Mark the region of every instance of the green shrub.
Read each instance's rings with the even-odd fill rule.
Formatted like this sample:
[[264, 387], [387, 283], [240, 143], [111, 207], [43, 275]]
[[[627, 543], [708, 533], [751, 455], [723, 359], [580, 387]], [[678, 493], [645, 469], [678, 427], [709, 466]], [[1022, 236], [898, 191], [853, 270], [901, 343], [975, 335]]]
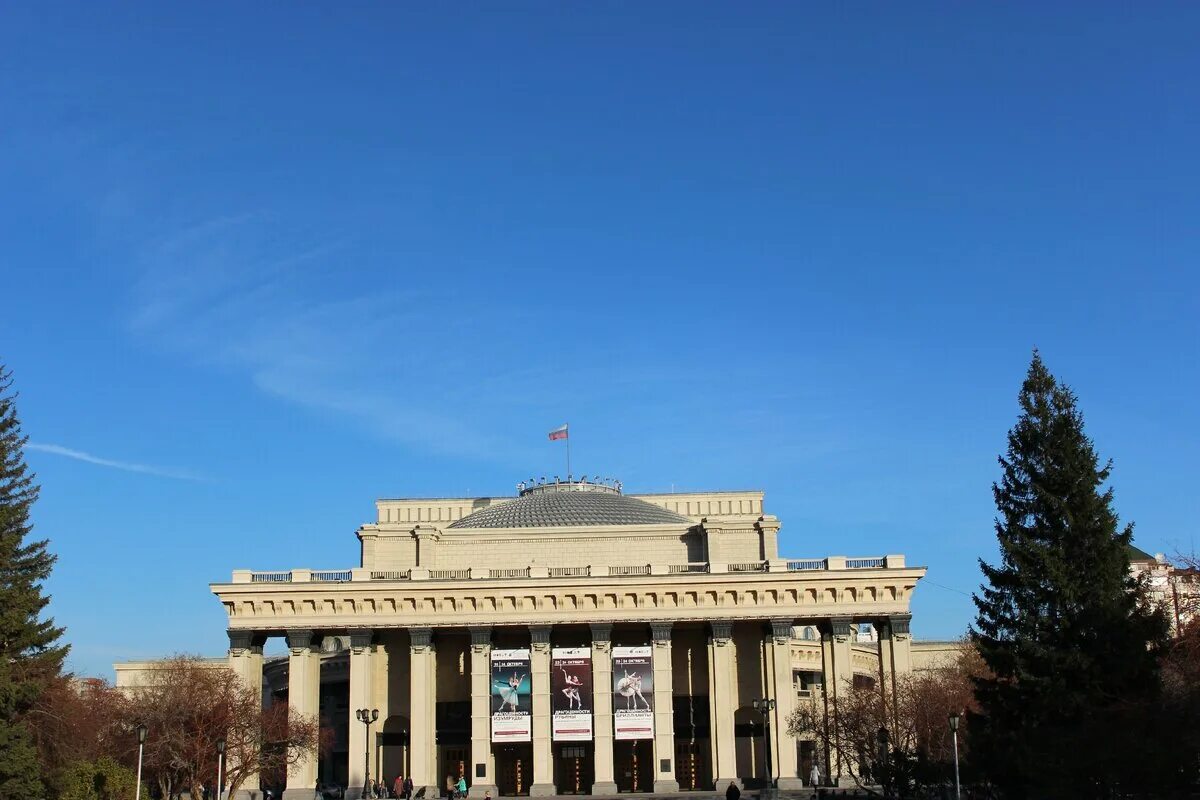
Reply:
[[[58, 800], [132, 800], [135, 794], [136, 777], [134, 772], [107, 757], [101, 757], [93, 761], [79, 761], [73, 763], [61, 771], [57, 788]], [[149, 794], [143, 789], [143, 796], [148, 798]]]

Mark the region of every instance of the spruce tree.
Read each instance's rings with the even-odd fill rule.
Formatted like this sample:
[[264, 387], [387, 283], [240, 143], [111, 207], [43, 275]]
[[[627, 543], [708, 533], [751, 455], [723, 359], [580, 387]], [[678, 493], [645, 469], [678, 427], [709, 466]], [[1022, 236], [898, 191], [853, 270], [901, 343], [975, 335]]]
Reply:
[[1119, 526], [1110, 485], [1111, 462], [1101, 464], [1092, 441], [1086, 436], [1075, 393], [1054, 379], [1036, 351], [1019, 396], [1021, 415], [1009, 433], [1000, 482], [993, 485], [1001, 559], [995, 566], [979, 561], [987, 582], [975, 598], [978, 614], [971, 636], [992, 674], [977, 681], [976, 694], [981, 711], [970, 723], [972, 761], [1008, 797], [1107, 797], [1118, 788], [1145, 790], [1157, 759], [1150, 716], [1159, 685], [1157, 651], [1166, 640], [1165, 618], [1148, 607], [1143, 587], [1131, 576], [1128, 557], [1133, 525]]
[[24, 717], [49, 683], [61, 670], [67, 647], [57, 643], [63, 631], [41, 615], [50, 599], [42, 593], [42, 584], [50, 573], [56, 557], [48, 551], [46, 540], [28, 540], [32, 530], [30, 511], [40, 491], [25, 463], [23, 449], [28, 439], [22, 432], [15, 405], [16, 395], [12, 390], [11, 373], [0, 366], [0, 800], [23, 800], [43, 796], [37, 758]]

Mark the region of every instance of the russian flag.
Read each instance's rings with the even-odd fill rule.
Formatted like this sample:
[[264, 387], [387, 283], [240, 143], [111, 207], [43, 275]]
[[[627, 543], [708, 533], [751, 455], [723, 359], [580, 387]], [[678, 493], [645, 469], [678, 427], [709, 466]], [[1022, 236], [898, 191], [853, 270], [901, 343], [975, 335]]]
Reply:
[[557, 440], [568, 439], [568, 425], [566, 424], [549, 432], [549, 440], [553, 441]]

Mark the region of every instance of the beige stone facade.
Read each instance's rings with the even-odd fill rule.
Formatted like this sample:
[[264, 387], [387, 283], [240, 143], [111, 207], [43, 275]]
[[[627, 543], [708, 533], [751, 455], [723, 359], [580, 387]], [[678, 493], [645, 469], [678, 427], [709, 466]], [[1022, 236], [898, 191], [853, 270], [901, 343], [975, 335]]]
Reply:
[[[761, 491], [624, 495], [616, 482], [579, 480], [568, 483], [522, 484], [516, 497], [378, 500], [376, 520], [359, 528], [361, 565], [341, 570], [234, 571], [230, 582], [211, 586], [228, 613], [230, 666], [252, 685], [263, 686], [262, 644], [267, 637], [284, 637], [288, 648], [288, 701], [298, 712], [318, 713], [322, 678], [321, 643], [335, 637], [348, 645], [348, 783], [352, 796], [364, 780], [363, 754], [370, 752], [372, 777], [408, 776], [435, 797], [448, 775], [465, 778], [475, 796], [711, 790], [732, 781], [798, 787], [814, 758], [835, 780], [840, 770], [840, 754], [787, 738], [785, 721], [798, 699], [815, 692], [835, 694], [856, 677], [877, 682], [886, 697], [893, 677], [913, 668], [908, 603], [924, 569], [906, 565], [901, 555], [791, 559], [778, 555], [779, 520], [764, 511]], [[557, 680], [559, 647], [587, 653], [589, 734], [583, 739], [560, 739]], [[494, 653], [516, 653], [513, 698], [521, 713], [504, 716], [504, 687], [492, 670]], [[318, 776], [315, 762], [297, 765], [287, 776], [287, 795], [310, 800]], [[378, 708], [379, 719], [369, 732], [353, 713]], [[645, 654], [647, 667], [630, 671], [624, 649]], [[763, 716], [752, 706], [761, 697], [776, 700], [775, 710]], [[625, 692], [630, 683], [646, 686], [649, 699]], [[529, 726], [509, 742], [506, 725]]]

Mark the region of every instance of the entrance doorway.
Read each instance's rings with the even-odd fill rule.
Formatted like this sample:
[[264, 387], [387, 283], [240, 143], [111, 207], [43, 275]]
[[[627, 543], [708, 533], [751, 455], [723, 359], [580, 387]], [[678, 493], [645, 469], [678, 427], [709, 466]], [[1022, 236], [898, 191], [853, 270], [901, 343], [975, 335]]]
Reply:
[[533, 777], [532, 743], [527, 744], [513, 744], [497, 746], [495, 750], [497, 789], [501, 796], [528, 796]]
[[619, 792], [652, 792], [654, 775], [653, 744], [652, 740], [641, 740], [637, 741], [614, 741], [615, 779]]
[[675, 750], [676, 778], [679, 783], [681, 791], [694, 791], [710, 789], [713, 785], [710, 768], [711, 746], [708, 739], [700, 740], [682, 741], [676, 739]]
[[455, 783], [461, 778], [466, 778], [469, 785], [471, 779], [467, 772], [468, 749], [461, 746], [441, 746], [439, 750], [439, 769], [438, 776], [440, 780], [439, 787], [445, 790], [445, 783], [448, 775]]
[[565, 795], [575, 795], [588, 794], [593, 781], [593, 748], [591, 743], [559, 743], [554, 745], [555, 784], [557, 793]]
[[[815, 741], [809, 740], [803, 740], [796, 742], [799, 750], [798, 756], [799, 775], [807, 786], [811, 774], [811, 770], [814, 763], [820, 764], [820, 761]], [[821, 775], [824, 776], [823, 770]]]

